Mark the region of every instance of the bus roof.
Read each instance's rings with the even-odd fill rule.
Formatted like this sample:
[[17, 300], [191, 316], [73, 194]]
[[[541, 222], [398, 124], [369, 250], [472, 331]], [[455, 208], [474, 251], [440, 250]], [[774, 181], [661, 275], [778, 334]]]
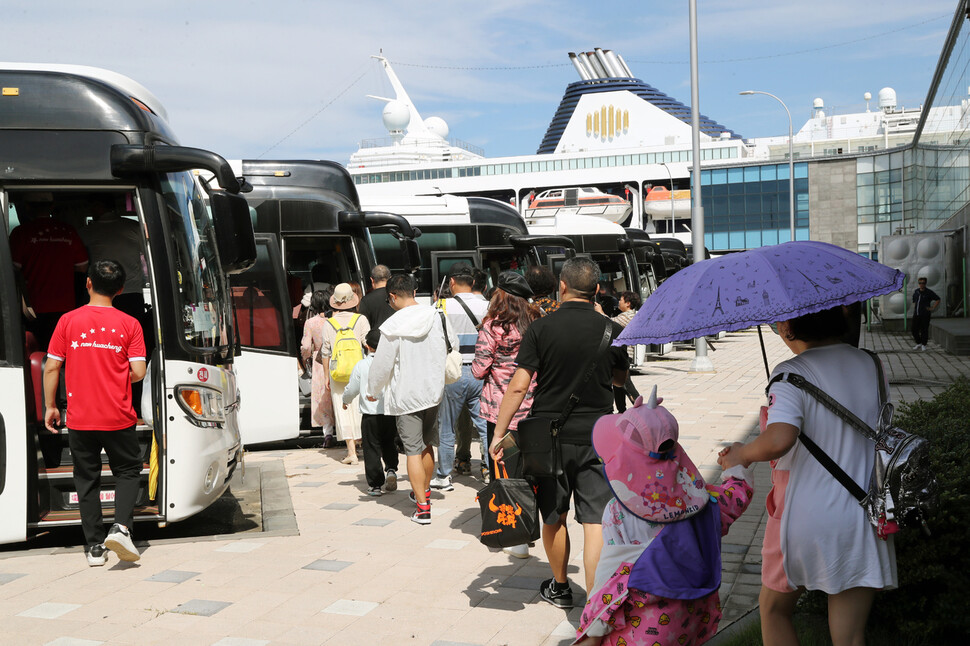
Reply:
[[106, 69], [88, 66], [64, 64], [21, 63], [15, 62], [0, 62], [0, 71], [32, 71], [57, 73], [100, 81], [127, 94], [142, 103], [161, 119], [167, 122], [168, 118], [167, 111], [157, 97], [141, 84], [126, 76]]
[[[328, 191], [341, 195], [357, 209], [360, 203], [356, 187], [346, 169], [340, 163], [324, 160], [231, 160], [230, 164], [236, 172], [241, 174], [254, 187], [284, 187], [289, 190], [298, 188]], [[290, 191], [288, 197], [297, 197]]]

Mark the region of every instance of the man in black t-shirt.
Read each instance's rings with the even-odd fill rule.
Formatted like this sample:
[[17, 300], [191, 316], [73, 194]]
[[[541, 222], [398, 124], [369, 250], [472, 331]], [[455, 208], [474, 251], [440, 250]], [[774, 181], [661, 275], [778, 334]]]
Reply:
[[[591, 429], [598, 418], [613, 411], [613, 385], [623, 386], [628, 374], [628, 359], [625, 349], [610, 346], [602, 355], [596, 357], [596, 370], [580, 393], [578, 402], [560, 432], [562, 477], [537, 479], [537, 499], [544, 524], [542, 534], [544, 546], [554, 577], [542, 583], [540, 597], [559, 607], [572, 607], [572, 593], [566, 577], [569, 557], [569, 539], [565, 521], [571, 499], [575, 501], [575, 514], [584, 531], [584, 562], [586, 589], [591, 589], [602, 545], [601, 521], [605, 505], [613, 497], [602, 471], [602, 464], [591, 446]], [[607, 324], [612, 327], [612, 339], [619, 335], [622, 327], [595, 312], [592, 302], [600, 273], [596, 263], [588, 258], [573, 258], [563, 264], [559, 285], [563, 303], [558, 310], [534, 322], [524, 334], [516, 361], [517, 366], [501, 404], [490, 453], [493, 459], [501, 460], [504, 450], [499, 446], [511, 419], [523, 400], [534, 374], [537, 380], [531, 415], [557, 419], [579, 385], [587, 366], [597, 352]]]
[[912, 298], [914, 304], [912, 328], [915, 343], [914, 350], [926, 350], [931, 313], [936, 310], [940, 303], [940, 297], [932, 290], [927, 287], [927, 277], [918, 277], [918, 288], [914, 292]]
[[386, 265], [377, 265], [372, 269], [370, 277], [372, 288], [360, 301], [358, 312], [366, 318], [372, 329], [379, 329], [380, 325], [395, 312], [388, 302], [385, 285], [392, 274]]

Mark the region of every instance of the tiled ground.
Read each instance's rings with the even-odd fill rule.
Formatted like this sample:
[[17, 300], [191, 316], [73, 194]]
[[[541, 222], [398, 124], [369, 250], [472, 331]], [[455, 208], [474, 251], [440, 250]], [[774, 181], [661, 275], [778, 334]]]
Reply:
[[[105, 568], [88, 568], [81, 552], [38, 550], [4, 554], [0, 561], [0, 644], [91, 646], [102, 644], [158, 644], [240, 646], [303, 644], [343, 644], [528, 645], [569, 643], [580, 610], [565, 612], [537, 600], [537, 586], [550, 572], [539, 547], [524, 561], [482, 547], [477, 540], [479, 524], [475, 492], [481, 483], [469, 477], [456, 478], [455, 491], [433, 495], [433, 523], [427, 527], [411, 523], [406, 479], [399, 491], [375, 499], [366, 497], [362, 469], [341, 465], [342, 450], [305, 449], [248, 455], [249, 468], [258, 463], [274, 469], [281, 458], [286, 469], [273, 488], [288, 487], [300, 535], [246, 534], [243, 539], [161, 543], [148, 546], [139, 564], [124, 564], [111, 557]], [[682, 441], [707, 479], [717, 477], [716, 453], [724, 443], [746, 439], [755, 430], [765, 376], [756, 333], [749, 331], [725, 335], [711, 355], [716, 374], [688, 374], [691, 352], [683, 349], [646, 365], [635, 381], [642, 392], [657, 382], [666, 404], [680, 421]], [[723, 541], [725, 623], [757, 603], [764, 496], [767, 490], [767, 468], [756, 470], [757, 500]], [[890, 368], [895, 400], [933, 396], [957, 375], [970, 374], [970, 358], [950, 357], [934, 346], [927, 353], [912, 353], [907, 338], [866, 333], [863, 344], [881, 350]], [[580, 532], [574, 524], [570, 577], [577, 592], [583, 580]], [[778, 337], [765, 335], [771, 365], [788, 355]], [[284, 523], [282, 506], [262, 501]]]

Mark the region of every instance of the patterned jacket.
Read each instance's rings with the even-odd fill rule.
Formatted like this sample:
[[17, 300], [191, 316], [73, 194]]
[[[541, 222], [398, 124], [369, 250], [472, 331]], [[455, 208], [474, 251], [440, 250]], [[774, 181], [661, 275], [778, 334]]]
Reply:
[[[475, 357], [471, 367], [473, 376], [477, 379], [485, 379], [480, 400], [480, 413], [486, 420], [496, 423], [501, 402], [516, 369], [515, 360], [523, 337], [513, 325], [507, 334], [501, 326], [490, 321], [485, 321], [479, 333], [475, 350]], [[531, 408], [537, 379], [534, 374], [529, 389], [518, 411], [514, 416], [509, 426], [510, 430], [517, 428], [518, 421], [527, 416]]]

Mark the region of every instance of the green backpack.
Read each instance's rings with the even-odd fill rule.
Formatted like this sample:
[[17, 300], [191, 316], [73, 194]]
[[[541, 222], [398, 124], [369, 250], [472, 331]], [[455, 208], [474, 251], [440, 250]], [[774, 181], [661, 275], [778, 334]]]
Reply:
[[363, 358], [363, 349], [353, 330], [361, 314], [354, 314], [348, 327], [341, 327], [335, 317], [327, 319], [336, 331], [336, 337], [333, 343], [329, 366], [331, 377], [335, 382], [342, 383], [349, 382], [354, 366]]

